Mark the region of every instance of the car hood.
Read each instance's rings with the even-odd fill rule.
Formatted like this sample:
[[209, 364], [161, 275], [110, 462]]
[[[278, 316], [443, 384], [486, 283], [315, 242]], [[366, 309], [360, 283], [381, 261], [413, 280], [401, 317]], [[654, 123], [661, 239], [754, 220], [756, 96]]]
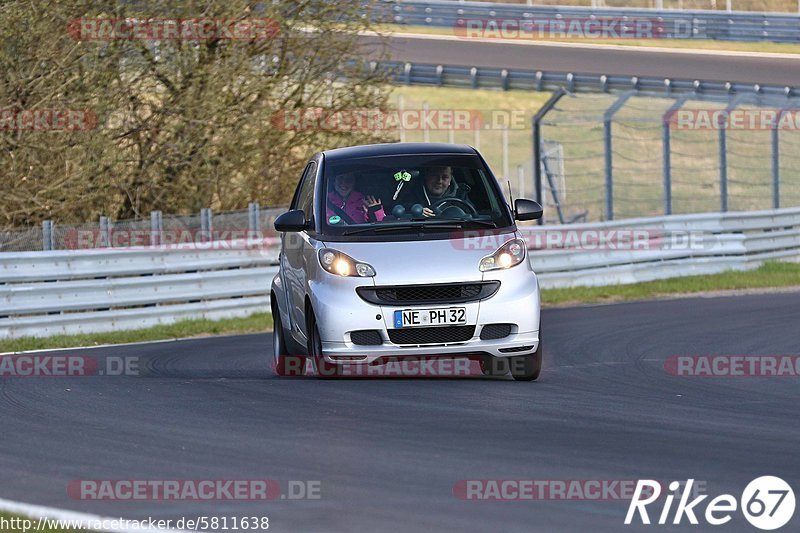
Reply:
[[377, 273], [374, 279], [375, 285], [397, 285], [470, 281], [482, 280], [483, 276], [479, 269], [480, 259], [493, 252], [506, 241], [517, 236], [511, 231], [506, 233], [476, 237], [456, 238], [436, 240], [394, 242], [328, 242], [327, 246], [345, 253], [357, 260], [372, 265]]

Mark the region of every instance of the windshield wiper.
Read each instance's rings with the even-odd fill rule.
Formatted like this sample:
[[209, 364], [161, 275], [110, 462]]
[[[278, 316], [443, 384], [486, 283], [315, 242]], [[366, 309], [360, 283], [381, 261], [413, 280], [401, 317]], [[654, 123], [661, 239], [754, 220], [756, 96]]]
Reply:
[[431, 221], [424, 221], [417, 223], [393, 224], [392, 225], [372, 226], [365, 228], [361, 228], [346, 230], [341, 234], [346, 235], [350, 235], [371, 232], [380, 233], [401, 230], [421, 230], [433, 228], [440, 229], [460, 229], [464, 226], [462, 221], [441, 221], [437, 222]]
[[492, 221], [481, 220], [475, 219], [471, 219], [473, 220], [467, 220], [463, 222], [467, 224], [472, 223], [473, 223], [485, 226], [487, 227], [496, 228], [498, 227], [496, 223]]

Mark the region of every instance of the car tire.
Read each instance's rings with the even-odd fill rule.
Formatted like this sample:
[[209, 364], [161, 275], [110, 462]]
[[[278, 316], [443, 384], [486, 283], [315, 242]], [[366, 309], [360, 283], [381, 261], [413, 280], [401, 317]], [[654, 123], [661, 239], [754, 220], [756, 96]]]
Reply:
[[289, 355], [284, 335], [285, 334], [280, 316], [280, 312], [276, 309], [273, 309], [273, 354], [274, 370], [277, 375], [283, 377], [295, 377], [305, 375], [306, 357], [298, 356]]
[[509, 367], [507, 358], [489, 356], [486, 358], [482, 358], [479, 362], [482, 373], [486, 376], [500, 377], [507, 375], [509, 371]]
[[314, 364], [315, 376], [319, 379], [329, 379], [341, 376], [341, 367], [336, 364], [328, 362], [324, 358], [322, 350], [321, 338], [315, 317], [313, 314], [309, 317], [308, 330], [308, 353]]
[[512, 376], [516, 381], [534, 381], [539, 377], [542, 365], [542, 343], [540, 334], [539, 343], [537, 349], [533, 354], [527, 355], [510, 357], [509, 363]]

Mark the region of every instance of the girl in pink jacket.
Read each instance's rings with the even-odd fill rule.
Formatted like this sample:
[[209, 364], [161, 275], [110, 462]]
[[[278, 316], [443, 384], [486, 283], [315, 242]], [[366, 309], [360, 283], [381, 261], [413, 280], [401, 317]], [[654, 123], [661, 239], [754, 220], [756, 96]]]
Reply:
[[326, 212], [329, 223], [337, 223], [341, 220], [347, 224], [361, 224], [369, 222], [380, 222], [385, 216], [380, 199], [375, 199], [372, 195], [365, 196], [360, 192], [354, 190], [355, 178], [354, 173], [338, 174], [334, 177], [333, 190], [328, 193], [326, 205]]

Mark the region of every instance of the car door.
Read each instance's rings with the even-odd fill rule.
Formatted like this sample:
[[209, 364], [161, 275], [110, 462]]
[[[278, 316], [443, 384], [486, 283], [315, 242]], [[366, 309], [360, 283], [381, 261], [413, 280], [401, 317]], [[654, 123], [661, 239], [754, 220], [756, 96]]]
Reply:
[[[291, 333], [293, 337], [299, 344], [306, 345], [305, 331], [304, 303], [305, 299], [307, 250], [310, 245], [307, 231], [297, 233], [289, 232], [282, 235], [282, 244], [281, 269], [283, 273], [288, 303]], [[306, 167], [292, 202], [291, 209], [300, 209], [304, 211], [307, 221], [313, 222], [314, 191], [316, 183], [317, 167], [317, 161], [310, 161]]]

